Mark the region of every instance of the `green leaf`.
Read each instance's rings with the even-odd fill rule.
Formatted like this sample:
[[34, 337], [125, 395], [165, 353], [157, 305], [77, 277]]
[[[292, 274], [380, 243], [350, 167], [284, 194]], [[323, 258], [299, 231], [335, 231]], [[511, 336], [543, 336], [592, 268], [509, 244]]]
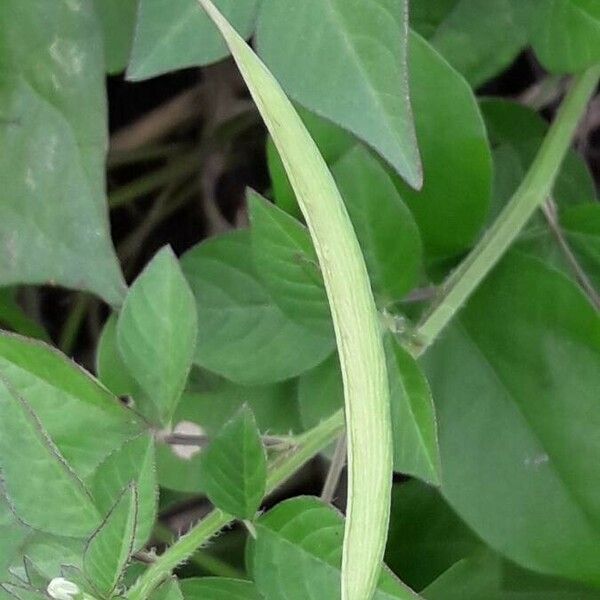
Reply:
[[[253, 544], [253, 570], [258, 590], [266, 600], [279, 600], [284, 596], [287, 600], [326, 599], [336, 600], [340, 598], [340, 571], [344, 525], [342, 516], [328, 505], [318, 499], [309, 497], [298, 497], [281, 503], [256, 521], [257, 539]], [[415, 599], [420, 597], [400, 582], [385, 568], [381, 573], [373, 600]]]
[[50, 341], [48, 334], [42, 326], [33, 319], [27, 315], [19, 305], [16, 299], [16, 294], [17, 290], [14, 288], [0, 288], [0, 323], [4, 328], [8, 328], [18, 334], [42, 340], [48, 342]]
[[582, 267], [591, 280], [596, 289], [600, 291], [600, 206], [597, 202], [574, 207], [570, 207], [560, 212], [560, 224], [570, 246]]
[[0, 471], [5, 492], [13, 509], [20, 519], [30, 527], [58, 535], [78, 537], [87, 535], [98, 525], [100, 518], [88, 491], [48, 436], [32, 408], [24, 398], [20, 397], [4, 378], [0, 378]]
[[0, 31], [0, 45], [3, 49], [0, 59], [0, 146], [11, 149], [0, 156], [0, 179], [3, 183], [3, 198], [0, 207], [0, 286], [18, 283], [53, 284], [91, 291], [113, 305], [119, 304], [123, 299], [125, 287], [110, 238], [104, 187], [104, 156], [107, 143], [106, 108], [102, 43], [91, 0], [60, 2], [5, 0], [0, 5], [0, 22], [12, 24]]
[[171, 577], [164, 582], [154, 590], [150, 596], [150, 600], [183, 600], [183, 596], [178, 581], [175, 577]]
[[270, 296], [258, 276], [253, 263], [250, 232], [238, 231], [204, 242], [185, 254], [182, 260], [182, 267], [195, 295], [199, 321], [202, 325], [195, 356], [195, 363], [240, 384], [253, 385], [275, 382], [291, 378], [317, 365], [334, 350], [334, 337], [316, 334], [298, 325], [285, 316]]
[[251, 192], [248, 199], [251, 225], [252, 251], [255, 267], [268, 291], [281, 310], [291, 319], [323, 335], [333, 336], [331, 315], [317, 256], [307, 229], [295, 219], [255, 193]]
[[49, 580], [38, 568], [29, 557], [25, 555], [23, 558], [23, 564], [28, 583], [35, 589], [40, 591], [45, 590], [49, 582]]
[[155, 461], [154, 441], [150, 435], [141, 435], [117, 448], [98, 468], [91, 479], [90, 486], [95, 502], [102, 514], [106, 514], [116, 502], [122, 493], [123, 489], [133, 481], [136, 487], [138, 523], [135, 532], [134, 550], [141, 549], [150, 537], [156, 521], [158, 492]]
[[[185, 393], [173, 419], [175, 428], [186, 426], [211, 437], [217, 434], [223, 425], [233, 417], [243, 404], [247, 404], [252, 410], [262, 433], [273, 435], [284, 435], [301, 430], [295, 394], [296, 390], [294, 381], [264, 386], [242, 386], [223, 380], [202, 390]], [[202, 454], [198, 451], [188, 458], [177, 454], [170, 446], [163, 444], [158, 447], [157, 458], [158, 473], [161, 486], [185, 492], [200, 493], [204, 490], [202, 475], [199, 466]]]
[[516, 17], [510, 0], [421, 0], [411, 5], [410, 18], [412, 27], [429, 41], [445, 58], [455, 68], [466, 78], [473, 87], [477, 87], [501, 72], [516, 58], [526, 44], [527, 38], [524, 28]]
[[20, 584], [5, 583], [0, 586], [0, 590], [8, 593], [11, 600], [44, 600], [47, 596], [42, 592], [38, 591], [24, 585]]
[[[206, 14], [199, 9], [197, 0], [139, 0], [139, 10], [130, 64], [127, 73], [128, 80], [141, 80], [174, 70], [192, 66], [206, 65], [218, 61], [229, 54], [227, 47], [215, 26]], [[248, 37], [252, 34], [260, 0], [216, 0], [216, 4], [242, 36]]]
[[430, 45], [414, 33], [410, 38], [410, 79], [418, 143], [422, 158], [425, 177], [423, 189], [419, 192], [414, 191], [396, 177], [395, 182], [403, 199], [411, 210], [420, 229], [425, 248], [431, 257], [442, 257], [460, 253], [470, 246], [479, 232], [487, 216], [491, 191], [492, 171], [491, 156], [484, 123], [474, 96], [468, 84]]
[[[18, 521], [0, 490], [0, 581], [7, 581], [10, 577], [9, 568], [14, 564], [20, 561], [21, 557], [22, 548], [27, 539], [31, 534], [31, 530], [26, 527]], [[0, 588], [0, 598], [2, 598], [2, 591]]]
[[109, 597], [115, 589], [122, 575], [124, 569], [132, 554], [136, 528], [138, 520], [138, 510], [137, 489], [135, 485], [129, 485], [123, 492], [121, 496], [104, 521], [91, 538], [85, 550], [83, 562], [85, 574], [90, 581], [103, 597]]
[[[416, 145], [407, 82], [407, 60], [408, 8], [406, 0], [374, 0], [367, 2], [356, 0], [306, 0], [300, 3], [293, 0], [263, 0], [257, 30], [258, 52], [287, 93], [305, 107], [353, 132], [377, 150], [410, 185], [419, 188], [422, 183], [421, 167]], [[336, 60], [323, 60], [333, 56]]]
[[25, 397], [62, 455], [81, 479], [86, 479], [114, 448], [141, 432], [145, 426], [135, 414], [127, 409], [111, 394], [86, 372], [59, 352], [40, 342], [5, 333], [0, 333], [0, 374], [18, 394]]
[[600, 441], [596, 433], [600, 423], [598, 392], [600, 388], [600, 321], [597, 314], [576, 286], [561, 275], [533, 258], [514, 253], [506, 258], [469, 302], [456, 325], [448, 330], [425, 356], [439, 419], [444, 495], [461, 517], [490, 545], [524, 567], [599, 585], [600, 561], [596, 549], [600, 543], [598, 484], [600, 480]]
[[[440, 483], [441, 473], [435, 412], [433, 402], [427, 381], [414, 359], [391, 338], [386, 338], [385, 344], [390, 392], [390, 403], [392, 420], [394, 471], [401, 473], [413, 475], [436, 485]], [[333, 356], [313, 370], [303, 375], [299, 380], [298, 395], [301, 415], [303, 423], [307, 428], [315, 426], [338, 410], [343, 406], [343, 390], [341, 373], [337, 356]]]
[[335, 164], [333, 173], [342, 195], [364, 255], [372, 287], [379, 304], [384, 305], [399, 299], [417, 283], [422, 273], [422, 248], [419, 230], [411, 213], [407, 208], [381, 164], [366, 149], [357, 145]]
[[600, 61], [600, 4], [595, 0], [546, 0], [542, 2], [535, 0], [512, 0], [516, 10], [520, 11], [529, 31], [530, 39], [537, 57], [546, 69], [555, 73], [569, 73], [581, 71]]
[[197, 318], [193, 296], [177, 260], [170, 247], [165, 247], [157, 254], [138, 277], [130, 289], [117, 322], [117, 344], [124, 362], [146, 395], [154, 404], [160, 423], [165, 424], [169, 423], [184, 388], [191, 365], [197, 338]]
[[[333, 164], [351, 148], [358, 142], [349, 132], [299, 106], [295, 106], [299, 115], [317, 146], [327, 165]], [[300, 218], [301, 212], [281, 158], [271, 137], [269, 137], [267, 145], [267, 157], [269, 171], [273, 188], [275, 204], [293, 216]]]
[[204, 578], [193, 578], [182, 580], [181, 587], [184, 600], [262, 600], [253, 582], [232, 579], [212, 577]]
[[183, 600], [183, 597], [178, 580], [173, 576], [172, 576], [155, 589], [150, 596], [150, 600]]
[[133, 41], [133, 37], [138, 4], [138, 0], [94, 0], [96, 10], [102, 26], [104, 35], [104, 49], [106, 69], [109, 74], [117, 74], [125, 70], [128, 63]]
[[243, 407], [220, 431], [208, 447], [202, 452], [200, 466], [205, 492], [213, 504], [220, 509], [241, 519], [253, 520], [265, 494], [266, 482], [266, 453], [253, 414], [249, 408]]
[[298, 381], [298, 398], [300, 415], [303, 426], [307, 429], [315, 427], [322, 421], [333, 414], [343, 406], [343, 384], [338, 356], [336, 352], [315, 368], [301, 375]]
[[116, 396], [121, 397], [129, 397], [134, 400], [137, 411], [149, 417], [155, 412], [152, 404], [148, 405], [148, 400], [137, 382], [126, 367], [118, 349], [117, 336], [117, 323], [118, 315], [114, 312], [107, 320], [102, 330], [96, 349], [96, 369], [100, 382]]
[[[364, 255], [374, 292], [380, 304], [386, 304], [401, 297], [414, 286], [422, 272], [422, 249], [419, 230], [411, 213], [404, 204], [390, 178], [379, 162], [361, 145], [348, 141], [343, 151], [329, 153], [333, 167], [333, 173], [342, 195]], [[287, 229], [296, 231], [297, 246], [303, 244], [306, 258], [300, 261], [288, 242], [289, 254], [278, 270], [265, 268], [261, 272], [263, 279], [269, 279], [272, 287], [280, 291], [283, 287], [291, 296], [292, 286], [285, 285], [285, 275], [289, 277], [292, 270], [297, 274], [293, 279], [294, 286], [305, 282], [307, 296], [310, 290], [310, 299], [288, 298], [284, 301], [286, 305], [295, 305], [289, 314], [312, 321], [318, 313], [318, 327], [323, 328], [331, 320], [320, 274], [315, 282], [314, 269], [310, 269], [314, 254], [308, 236], [301, 234], [302, 228], [288, 217], [283, 216], [272, 209], [273, 218], [278, 217], [279, 229], [287, 225]], [[262, 265], [272, 257], [282, 254], [265, 245], [261, 250]], [[284, 191], [284, 205], [292, 201], [297, 208], [295, 197], [288, 198]], [[268, 230], [264, 222], [261, 230], [266, 239]], [[280, 300], [279, 295], [271, 289], [275, 299]], [[271, 229], [271, 238], [277, 233]], [[309, 309], [308, 302], [315, 305]]]
[[421, 590], [457, 562], [485, 549], [484, 545], [447, 504], [437, 490], [417, 480], [411, 480], [393, 488], [390, 527], [386, 552], [386, 560], [390, 567], [409, 585], [414, 589]]
[[428, 600], [597, 600], [598, 592], [559, 579], [540, 576], [524, 570], [502, 561], [498, 556], [486, 552], [459, 561], [421, 593]]
[[442, 475], [437, 435], [437, 426], [434, 406], [428, 382], [414, 358], [392, 338], [388, 337], [386, 341], [386, 351], [390, 387], [394, 448], [394, 460], [395, 470], [418, 477], [429, 483], [440, 484]]
[[[35, 565], [36, 569], [42, 577], [50, 580], [63, 572], [66, 564], [71, 565], [71, 570], [76, 571], [81, 566], [86, 540], [62, 537], [37, 532], [33, 532], [22, 547], [22, 555], [27, 556], [30, 562]], [[18, 561], [21, 563], [21, 556]], [[23, 567], [23, 576], [25, 572]]]
[[[558, 216], [558, 225], [565, 241], [592, 288], [600, 294], [600, 205], [596, 203], [589, 203], [576, 206], [569, 206], [559, 211]], [[573, 266], [558, 243], [555, 235], [545, 222], [541, 224], [530, 228], [522, 237], [519, 242], [518, 248], [542, 259], [548, 264], [563, 271], [570, 279], [577, 280], [578, 276], [574, 272]]]
[[[490, 220], [496, 217], [516, 190], [536, 155], [548, 128], [548, 124], [533, 110], [515, 102], [495, 98], [481, 100], [480, 106], [484, 116], [493, 148], [495, 173], [492, 210], [490, 216]], [[566, 157], [553, 189], [553, 198], [561, 204], [577, 204], [597, 197], [594, 179], [584, 160], [572, 149]]]

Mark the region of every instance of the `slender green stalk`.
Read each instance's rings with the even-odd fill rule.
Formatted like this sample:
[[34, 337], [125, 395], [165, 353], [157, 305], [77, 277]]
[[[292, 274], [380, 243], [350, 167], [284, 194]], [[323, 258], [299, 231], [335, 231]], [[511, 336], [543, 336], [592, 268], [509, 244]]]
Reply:
[[[189, 560], [195, 565], [214, 576], [238, 579], [244, 579], [245, 574], [241, 571], [221, 559], [198, 548], [197, 547]], [[159, 522], [155, 528], [153, 536], [159, 541], [168, 544], [173, 543], [173, 535], [170, 529]]]
[[390, 406], [386, 364], [378, 316], [363, 255], [345, 206], [332, 176], [318, 149], [293, 106], [271, 73], [210, 0], [198, 0], [220, 30], [227, 44], [278, 150], [308, 227], [319, 261], [332, 316], [343, 380], [348, 453], [348, 494], [342, 560], [341, 589], [342, 600], [370, 600], [375, 590], [384, 554], [389, 518], [393, 468]]
[[[137, 581], [127, 594], [128, 600], [146, 600], [154, 589], [181, 563], [188, 559], [204, 544], [220, 530], [230, 524], [235, 518], [215, 508], [187, 534], [181, 537], [160, 556]], [[313, 457], [327, 447], [343, 429], [344, 425], [343, 411], [339, 411], [316, 427], [297, 438], [298, 447], [276, 460], [271, 464], [267, 480], [267, 493], [271, 493]]]
[[422, 353], [433, 342], [511, 245], [535, 211], [549, 196], [564, 158], [571, 144], [574, 132], [600, 77], [600, 65], [595, 65], [576, 78], [544, 140], [541, 147], [526, 176], [508, 204], [495, 222], [471, 253], [442, 287], [440, 298], [425, 317], [417, 329], [418, 346], [414, 352]]

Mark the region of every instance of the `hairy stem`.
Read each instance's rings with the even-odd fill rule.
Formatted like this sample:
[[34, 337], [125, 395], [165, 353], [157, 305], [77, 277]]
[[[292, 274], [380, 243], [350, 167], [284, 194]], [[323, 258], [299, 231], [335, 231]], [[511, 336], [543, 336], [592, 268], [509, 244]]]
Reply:
[[[196, 548], [193, 555], [190, 558], [190, 562], [214, 576], [238, 579], [243, 579], [245, 574], [241, 571], [218, 557]], [[154, 530], [153, 537], [159, 541], [168, 544], [172, 544], [174, 537], [172, 531], [165, 525], [158, 523]]]
[[[187, 534], [181, 537], [158, 558], [137, 581], [127, 594], [129, 600], [146, 600], [152, 591], [181, 563], [189, 558], [200, 547], [219, 531], [233, 521], [234, 517], [215, 508]], [[313, 457], [329, 445], [343, 429], [344, 425], [343, 411], [339, 411], [316, 427], [297, 438], [299, 446], [271, 463], [267, 480], [267, 493], [271, 493]]]
[[440, 298], [425, 317], [417, 329], [419, 347], [413, 352], [421, 352], [430, 346], [444, 328], [452, 319], [484, 278], [496, 264], [519, 234], [536, 209], [541, 206], [550, 194], [563, 160], [570, 146], [578, 124], [595, 89], [600, 75], [600, 65], [595, 65], [576, 78], [544, 140], [536, 157], [523, 181], [502, 213], [473, 250], [442, 287]]

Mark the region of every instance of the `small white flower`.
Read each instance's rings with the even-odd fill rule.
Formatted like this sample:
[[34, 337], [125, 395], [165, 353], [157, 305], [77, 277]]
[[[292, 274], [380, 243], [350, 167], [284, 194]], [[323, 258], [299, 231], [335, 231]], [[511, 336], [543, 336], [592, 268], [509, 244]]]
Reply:
[[47, 591], [50, 596], [56, 600], [72, 600], [82, 592], [76, 584], [62, 577], [58, 577], [51, 580], [47, 588]]

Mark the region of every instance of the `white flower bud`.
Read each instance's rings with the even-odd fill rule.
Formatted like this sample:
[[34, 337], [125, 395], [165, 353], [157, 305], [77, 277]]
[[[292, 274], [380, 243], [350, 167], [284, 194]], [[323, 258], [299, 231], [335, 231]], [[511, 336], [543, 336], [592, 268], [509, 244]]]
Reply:
[[58, 577], [51, 580], [47, 588], [48, 593], [54, 600], [72, 600], [82, 592], [76, 584], [62, 577]]

